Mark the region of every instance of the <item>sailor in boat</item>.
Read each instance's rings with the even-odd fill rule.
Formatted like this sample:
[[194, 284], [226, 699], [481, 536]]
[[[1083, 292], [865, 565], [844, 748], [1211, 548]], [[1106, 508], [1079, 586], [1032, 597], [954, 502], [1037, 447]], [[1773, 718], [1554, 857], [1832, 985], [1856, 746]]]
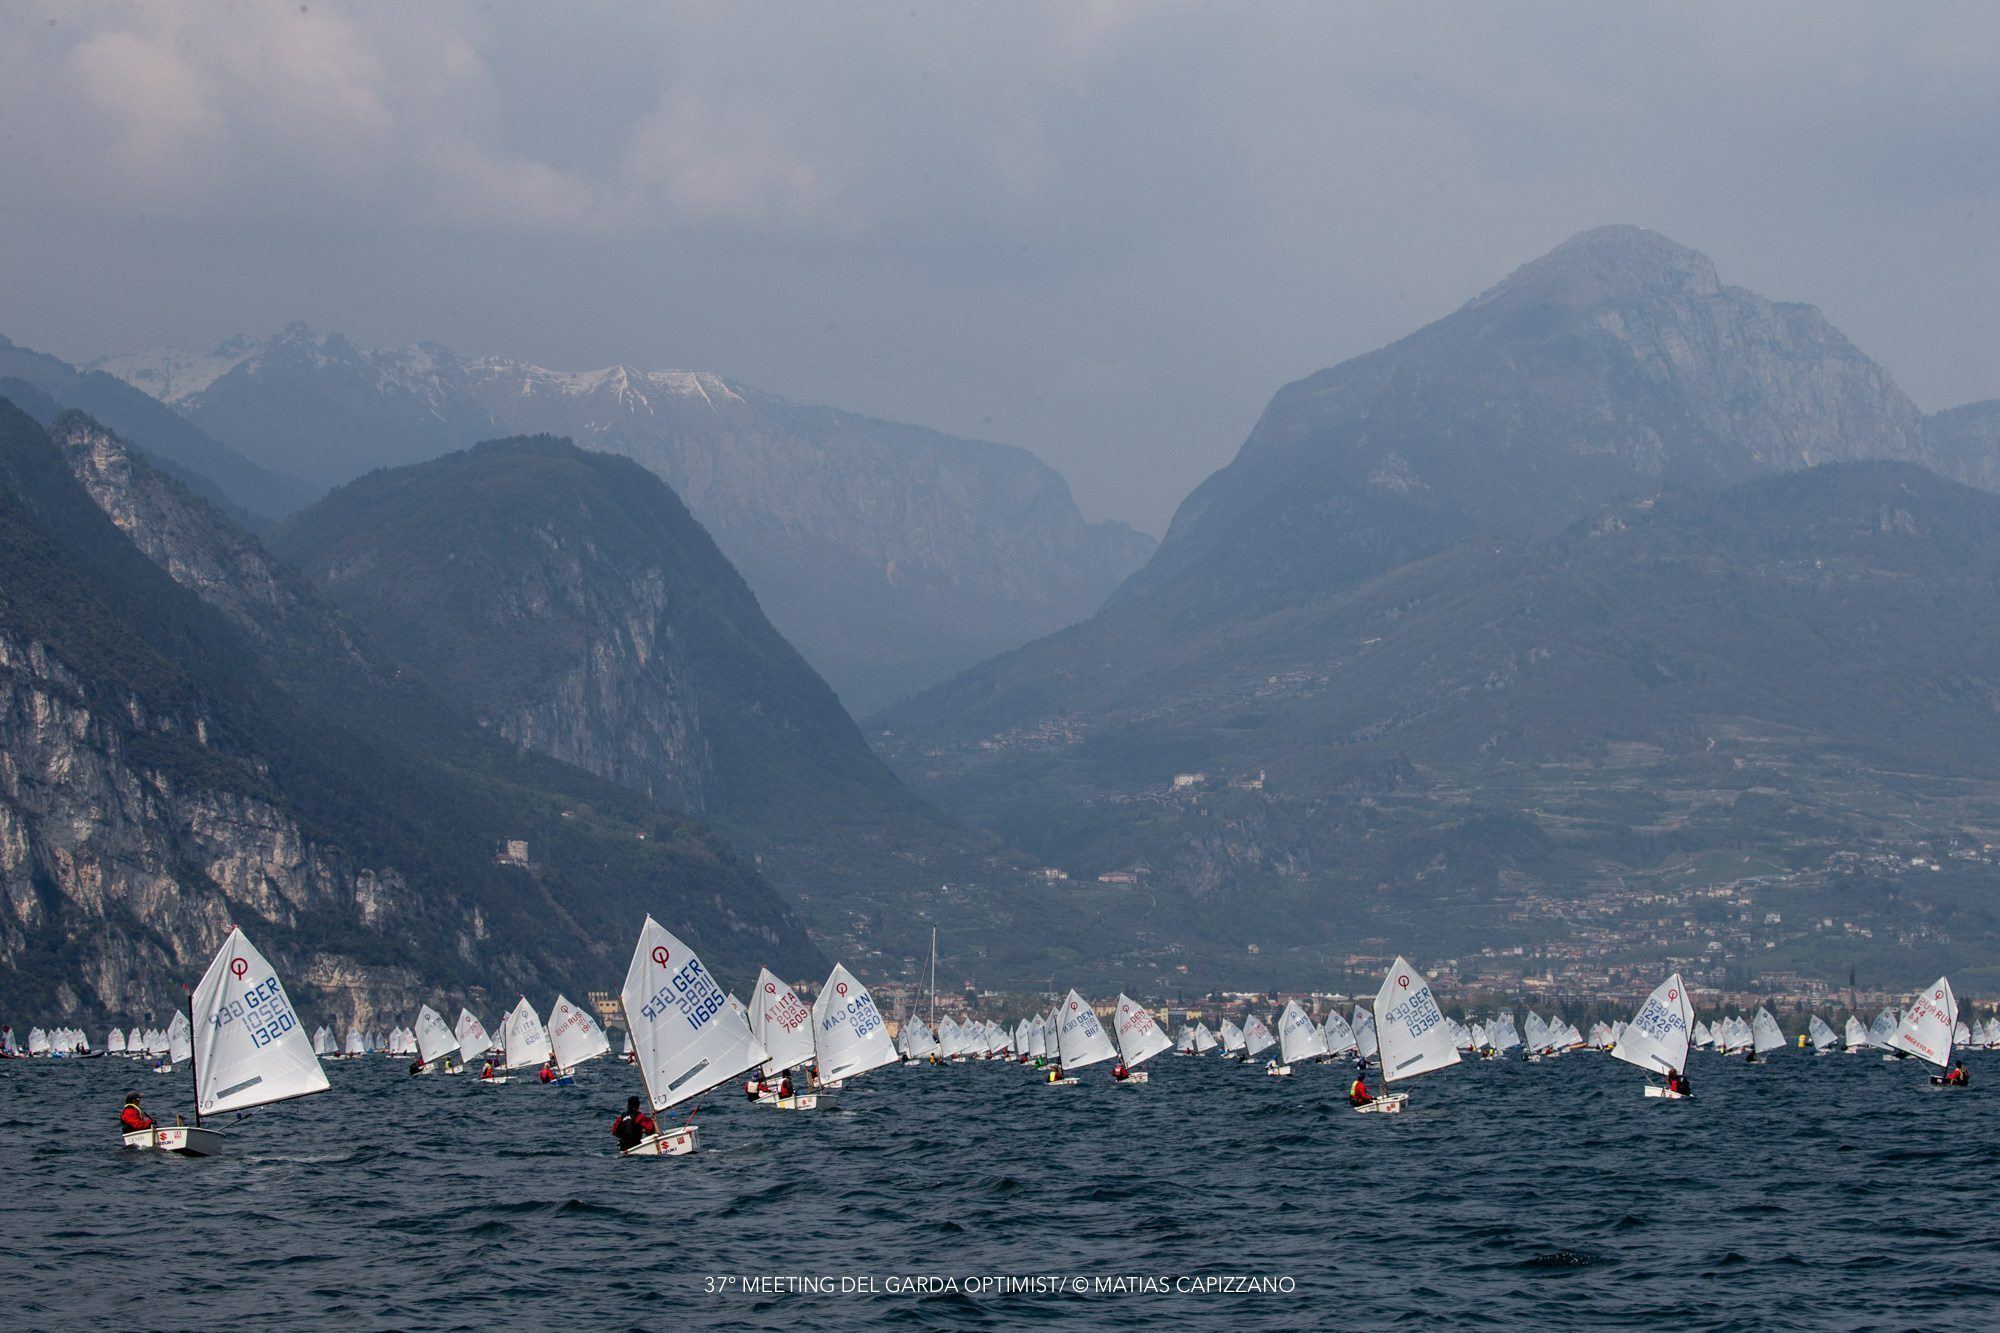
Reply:
[[1953, 1067], [1942, 1078], [1942, 1084], [1946, 1086], [1962, 1087], [1969, 1086], [1969, 1075], [1964, 1066], [1963, 1059], [1955, 1060]]
[[481, 1079], [491, 1081], [495, 1076], [495, 1069], [492, 1061], [488, 1059], [483, 1064], [480, 1076]]
[[423, 1074], [424, 1066], [423, 1060], [419, 1059], [412, 1062], [409, 1068], [409, 1075], [416, 1076]]
[[789, 1070], [781, 1075], [778, 1090], [778, 1099], [783, 1100], [791, 1099], [794, 1095], [794, 1086]]
[[141, 1109], [139, 1093], [127, 1092], [120, 1118], [123, 1131], [128, 1133], [149, 1130], [154, 1127], [155, 1121]]
[[1350, 1088], [1349, 1097], [1351, 1107], [1359, 1107], [1367, 1105], [1375, 1100], [1368, 1088], [1365, 1079], [1365, 1062], [1361, 1062]]
[[1059, 1063], [1052, 1062], [1047, 1067], [1046, 1076], [1047, 1082], [1052, 1084], [1059, 1083], [1063, 1077], [1062, 1068]]
[[538, 1080], [544, 1084], [552, 1084], [556, 1082], [558, 1077], [554, 1061], [551, 1057], [538, 1072]]
[[1692, 1096], [1691, 1084], [1683, 1071], [1670, 1071], [1667, 1076], [1666, 1083], [1667, 1090], [1683, 1098], [1688, 1098]]
[[658, 1132], [657, 1125], [653, 1117], [641, 1107], [640, 1097], [633, 1096], [628, 1098], [625, 1112], [614, 1121], [611, 1132], [622, 1151], [629, 1151], [650, 1136]]
[[1121, 1059], [1114, 1066], [1111, 1072], [1114, 1081], [1123, 1082], [1130, 1078], [1130, 1071]]

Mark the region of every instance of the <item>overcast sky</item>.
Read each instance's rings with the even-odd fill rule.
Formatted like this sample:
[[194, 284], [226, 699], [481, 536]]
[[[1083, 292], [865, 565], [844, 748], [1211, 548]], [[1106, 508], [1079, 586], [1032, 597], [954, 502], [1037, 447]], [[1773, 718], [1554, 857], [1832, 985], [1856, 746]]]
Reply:
[[507, 352], [565, 369], [610, 364], [711, 369], [783, 394], [1025, 445], [1065, 472], [1085, 511], [1160, 532], [1183, 494], [1231, 456], [1276, 387], [1432, 320], [1575, 231], [1609, 221], [1639, 222], [1710, 253], [1727, 281], [1820, 307], [1928, 410], [2000, 393], [1998, 192], [2000, 5], [1219, 4], [715, 3], [92, 3], [8, 0], [0, 20], [0, 333], [74, 359], [159, 344], [206, 345], [302, 319], [371, 344], [433, 339], [466, 354]]

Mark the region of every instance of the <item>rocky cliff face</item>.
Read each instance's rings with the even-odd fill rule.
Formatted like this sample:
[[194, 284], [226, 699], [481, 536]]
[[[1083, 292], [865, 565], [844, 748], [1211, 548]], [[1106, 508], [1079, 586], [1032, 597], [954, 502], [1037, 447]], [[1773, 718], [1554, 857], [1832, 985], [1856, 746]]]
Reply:
[[1266, 607], [1367, 577], [1439, 544], [1481, 534], [1545, 537], [1599, 504], [1675, 486], [1715, 486], [1816, 463], [1878, 458], [1933, 463], [1921, 416], [1888, 376], [1809, 306], [1776, 303], [1722, 283], [1706, 257], [1638, 227], [1608, 227], [1577, 236], [1441, 320], [1386, 348], [1288, 385], [1278, 393], [1233, 462], [1203, 483], [1183, 505], [1153, 561], [1118, 593], [1121, 602], [1173, 585], [1178, 609], [1231, 614], [1246, 601]]
[[1944, 475], [1985, 490], [2000, 490], [2000, 400], [1988, 400], [1937, 413], [1926, 419], [1926, 436], [1935, 460], [1935, 465]]
[[[0, 980], [0, 1002], [17, 1015], [164, 1021], [231, 923], [241, 924], [279, 961], [300, 1000], [322, 1016], [365, 1023], [431, 1003], [606, 985], [622, 966], [622, 945], [646, 910], [683, 920], [717, 967], [746, 968], [768, 954], [811, 968], [820, 958], [752, 870], [708, 834], [575, 772], [492, 743], [354, 630], [301, 578], [211, 507], [131, 454], [109, 431], [75, 414], [57, 419], [55, 437], [0, 403]], [[490, 852], [501, 837], [527, 837], [535, 857], [530, 867], [495, 866]]]
[[108, 359], [99, 365], [161, 393], [194, 423], [260, 460], [332, 486], [375, 468], [423, 461], [485, 438], [545, 432], [636, 460], [671, 484], [749, 581], [772, 619], [859, 715], [982, 658], [1082, 618], [1148, 556], [1152, 541], [1118, 523], [1085, 523], [1060, 476], [1022, 450], [796, 403], [706, 373], [613, 367], [582, 373], [557, 372], [505, 356], [467, 361], [433, 345], [367, 351], [296, 325], [266, 344], [231, 343], [207, 359], [156, 355]]

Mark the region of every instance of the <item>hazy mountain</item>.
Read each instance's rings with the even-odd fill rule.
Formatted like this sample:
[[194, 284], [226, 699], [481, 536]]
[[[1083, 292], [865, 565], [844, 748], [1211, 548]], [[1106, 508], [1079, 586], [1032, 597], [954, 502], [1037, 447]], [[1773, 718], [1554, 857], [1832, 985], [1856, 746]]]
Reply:
[[333, 486], [374, 468], [419, 462], [494, 436], [549, 432], [635, 459], [671, 484], [749, 582], [772, 620], [859, 714], [986, 657], [1086, 616], [1151, 553], [1152, 541], [1119, 523], [1085, 523], [1060, 476], [1023, 450], [791, 402], [706, 373], [613, 367], [584, 373], [557, 372], [505, 357], [463, 360], [434, 345], [370, 351], [295, 324], [265, 344], [232, 341], [207, 358], [155, 353], [106, 359], [96, 364], [161, 394], [196, 425], [272, 466]]
[[1475, 534], [1547, 536], [1596, 505], [1673, 486], [1713, 486], [1809, 464], [1868, 458], [1930, 461], [1921, 415], [1888, 376], [1809, 306], [1774, 302], [1722, 283], [1708, 258], [1639, 227], [1607, 227], [1579, 234], [1446, 317], [1390, 346], [1286, 386], [1274, 398], [1233, 462], [1209, 478], [1183, 503], [1152, 562], [1117, 594], [1122, 602], [1171, 585], [1177, 613], [1234, 612], [1245, 599], [1271, 606], [1387, 568], [1433, 546]]
[[60, 409], [73, 408], [86, 412], [144, 451], [153, 462], [208, 498], [233, 507], [236, 517], [260, 524], [310, 501], [316, 489], [292, 476], [264, 467], [217, 441], [160, 402], [117, 377], [98, 370], [80, 370], [54, 357], [19, 346], [0, 336], [0, 385], [12, 380], [28, 386], [42, 406], [26, 401], [28, 394], [0, 389], [0, 397], [7, 397], [46, 424]]
[[1989, 400], [1970, 404], [1935, 414], [1926, 419], [1926, 437], [1938, 469], [1945, 475], [1983, 489], [2000, 490], [2000, 400]]
[[[788, 971], [821, 966], [819, 954], [751, 866], [705, 829], [578, 771], [493, 739], [382, 651], [259, 542], [81, 414], [64, 414], [51, 435], [12, 407], [0, 407], [0, 775], [0, 996], [11, 1009], [85, 1016], [166, 1014], [232, 921], [278, 958], [302, 999], [335, 1015], [407, 1012], [418, 998], [591, 988], [618, 975], [626, 941], [646, 911], [675, 921], [718, 967], [737, 972], [775, 955]], [[528, 841], [530, 867], [495, 865], [494, 847], [508, 837]]]
[[769, 623], [745, 582], [667, 484], [631, 460], [544, 436], [490, 442], [422, 464], [374, 473], [346, 485], [277, 529], [273, 544], [377, 639], [500, 735], [677, 806], [703, 812], [758, 856], [767, 876], [832, 937], [847, 935], [859, 916], [872, 942], [945, 879], [961, 880], [991, 855], [984, 838], [951, 827], [915, 800], [871, 750], [826, 684]]
[[[2000, 501], [1917, 466], [1979, 478], [1991, 416], [1978, 406], [1926, 422], [1885, 374], [1807, 307], [1775, 304], [1721, 283], [1701, 256], [1636, 228], [1584, 233], [1426, 330], [1281, 390], [1237, 458], [1187, 500], [1153, 561], [1090, 620], [972, 669], [886, 713], [877, 743], [918, 791], [1061, 866], [1088, 874], [1139, 864], [1146, 892], [1187, 940], [1244, 941], [1246, 920], [1308, 920], [1315, 930], [1380, 928], [1383, 913], [1438, 933], [1474, 923], [1492, 939], [1533, 929], [1473, 911], [1509, 884], [1560, 896], [1585, 883], [1641, 881], [1675, 853], [1722, 844], [1751, 846], [1787, 865], [1927, 829], [1943, 837], [2000, 812], [1989, 636], [2000, 557]], [[1175, 773], [1204, 774], [1176, 795]]]

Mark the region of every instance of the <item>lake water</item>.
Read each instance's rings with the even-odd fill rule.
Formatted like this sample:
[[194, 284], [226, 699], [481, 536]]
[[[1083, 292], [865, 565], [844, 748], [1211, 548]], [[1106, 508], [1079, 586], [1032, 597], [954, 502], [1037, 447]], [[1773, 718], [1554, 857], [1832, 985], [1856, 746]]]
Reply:
[[[699, 1116], [705, 1148], [689, 1159], [618, 1160], [607, 1127], [638, 1082], [628, 1066], [596, 1061], [571, 1088], [483, 1087], [471, 1076], [411, 1079], [388, 1058], [330, 1063], [331, 1093], [261, 1111], [232, 1131], [229, 1155], [203, 1161], [121, 1150], [114, 1123], [124, 1090], [138, 1088], [157, 1117], [188, 1107], [188, 1082], [121, 1059], [0, 1062], [0, 1169], [11, 1193], [0, 1213], [0, 1272], [14, 1327], [482, 1327], [504, 1325], [791, 1328], [1072, 1326], [1240, 1328], [1408, 1326], [1806, 1329], [2000, 1326], [2000, 1056], [1972, 1054], [1970, 1091], [1932, 1090], [1919, 1063], [1785, 1052], [1760, 1066], [1696, 1056], [1693, 1103], [1642, 1100], [1639, 1073], [1593, 1053], [1543, 1063], [1475, 1062], [1415, 1080], [1407, 1115], [1358, 1117], [1344, 1107], [1345, 1066], [1303, 1067], [1287, 1081], [1210, 1057], [1157, 1057], [1147, 1087], [1112, 1087], [1104, 1066], [1084, 1071], [1084, 1086], [1054, 1090], [1013, 1064], [890, 1068], [850, 1084], [835, 1111], [790, 1115], [720, 1095]], [[744, 1290], [748, 1278], [832, 1286], [832, 1292]], [[891, 1291], [922, 1280], [957, 1291]], [[1099, 1278], [1124, 1289], [1076, 1292]]]

